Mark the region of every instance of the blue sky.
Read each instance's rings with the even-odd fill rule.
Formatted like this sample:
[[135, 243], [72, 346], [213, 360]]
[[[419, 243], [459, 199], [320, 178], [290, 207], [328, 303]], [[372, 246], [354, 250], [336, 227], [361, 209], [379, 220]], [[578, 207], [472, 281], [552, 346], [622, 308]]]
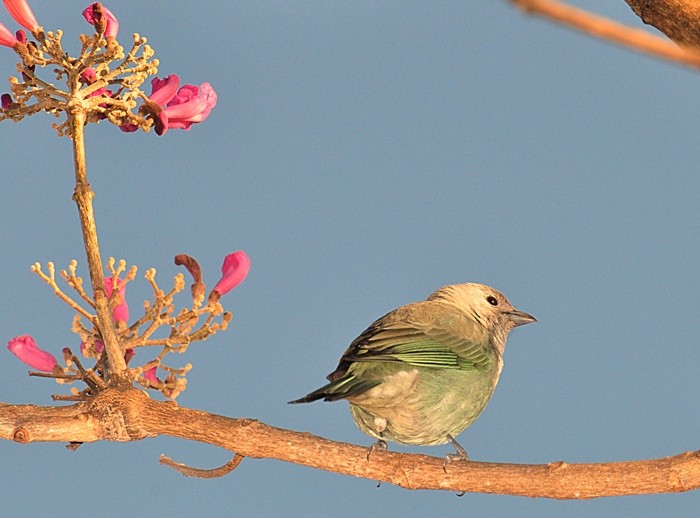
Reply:
[[[291, 406], [285, 403], [319, 386], [349, 342], [377, 317], [400, 305], [421, 299], [445, 283], [482, 282], [502, 290], [516, 306], [537, 316], [540, 323], [515, 330], [509, 339], [501, 381], [485, 413], [459, 439], [475, 460], [518, 463], [601, 462], [664, 457], [697, 448], [698, 337], [698, 194], [697, 73], [633, 53], [521, 14], [506, 2], [205, 2], [197, 13], [185, 0], [140, 2], [105, 3], [120, 19], [122, 40], [135, 31], [147, 37], [161, 63], [160, 74], [178, 73], [187, 83], [211, 82], [220, 98], [208, 121], [189, 132], [123, 134], [105, 123], [87, 128], [88, 164], [103, 255], [124, 258], [140, 267], [139, 281], [131, 284], [127, 296], [134, 317], [149, 291], [141, 273], [155, 266], [164, 285], [177, 271], [171, 259], [180, 252], [197, 257], [210, 283], [216, 281], [223, 256], [236, 249], [245, 249], [253, 261], [249, 278], [226, 298], [235, 315], [229, 331], [191, 349], [182, 361], [194, 364], [181, 405], [363, 445], [373, 442], [355, 427], [344, 402]], [[213, 447], [164, 437], [130, 444], [88, 444], [71, 453], [60, 444], [0, 444], [0, 507], [5, 515], [80, 515], [99, 508], [108, 516], [148, 513], [181, 515], [374, 516], [474, 515], [479, 516], [693, 516], [700, 504], [699, 493], [563, 502], [512, 497], [407, 490], [269, 460], [246, 459], [234, 473], [220, 480], [188, 480], [156, 463], [161, 452], [195, 466], [215, 467], [229, 460], [229, 454]], [[73, 194], [70, 141], [57, 138], [48, 115], [37, 115], [18, 124], [2, 123], [0, 231], [5, 288], [0, 323], [5, 338], [28, 332], [54, 353], [79, 342], [70, 331], [71, 313], [29, 269], [34, 261], [85, 264]], [[50, 394], [65, 390], [51, 381], [26, 378], [26, 368], [7, 352], [0, 356], [0, 402], [51, 404]], [[63, 28], [66, 47], [77, 50], [77, 34], [88, 29], [79, 14], [88, 2], [33, 2], [34, 13], [46, 29]], [[642, 26], [623, 1], [605, 2], [604, 13], [628, 25]], [[6, 49], [0, 55], [2, 78], [15, 73], [15, 55]], [[392, 449], [444, 455], [449, 447]], [[600, 11], [599, 2], [581, 1], [576, 5]], [[16, 27], [3, 10], [0, 22]]]

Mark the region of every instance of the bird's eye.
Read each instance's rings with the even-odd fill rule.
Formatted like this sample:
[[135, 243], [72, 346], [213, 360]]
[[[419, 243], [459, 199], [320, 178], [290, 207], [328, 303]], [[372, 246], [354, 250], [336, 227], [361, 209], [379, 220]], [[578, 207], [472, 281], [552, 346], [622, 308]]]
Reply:
[[497, 306], [498, 304], [498, 300], [493, 296], [488, 296], [486, 299], [487, 302], [493, 306]]

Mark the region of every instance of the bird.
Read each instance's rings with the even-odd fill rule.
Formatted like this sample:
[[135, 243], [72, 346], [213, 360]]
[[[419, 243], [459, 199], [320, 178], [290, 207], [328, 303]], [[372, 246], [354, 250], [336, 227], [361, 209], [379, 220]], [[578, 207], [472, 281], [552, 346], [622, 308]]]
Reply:
[[469, 459], [468, 455], [455, 438], [479, 417], [493, 394], [503, 366], [503, 357], [507, 336], [513, 328], [538, 321], [534, 316], [516, 309], [501, 292], [484, 284], [465, 283], [442, 286], [423, 301], [408, 304], [391, 311], [374, 322], [353, 341], [342, 355], [335, 370], [327, 376], [329, 383], [289, 404], [306, 403], [322, 399], [326, 401], [347, 400], [355, 423], [365, 433], [378, 441], [369, 449], [387, 449], [387, 441], [408, 445], [428, 446], [452, 443], [457, 453], [447, 455], [446, 460]]

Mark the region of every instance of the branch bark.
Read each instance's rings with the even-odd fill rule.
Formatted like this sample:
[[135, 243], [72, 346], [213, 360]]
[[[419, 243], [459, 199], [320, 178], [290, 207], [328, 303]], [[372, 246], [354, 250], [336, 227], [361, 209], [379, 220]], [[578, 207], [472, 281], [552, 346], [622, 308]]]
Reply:
[[311, 434], [276, 428], [252, 419], [236, 419], [177, 406], [173, 403], [153, 401], [143, 392], [131, 387], [112, 387], [87, 402], [61, 407], [0, 404], [0, 438], [23, 443], [46, 441], [79, 443], [102, 440], [129, 441], [164, 435], [211, 444], [246, 457], [275, 459], [324, 470], [393, 484], [409, 489], [433, 489], [566, 499], [586, 499], [600, 497], [689, 491], [700, 487], [700, 452], [689, 452], [671, 457], [639, 461], [591, 464], [570, 464], [563, 462], [535, 465], [507, 464], [471, 461], [450, 463], [446, 467], [442, 458], [375, 450], [368, 459], [366, 447], [331, 441]]
[[686, 0], [626, 0], [627, 3], [638, 16], [646, 23], [655, 27], [677, 43], [690, 46], [700, 46], [700, 3]]

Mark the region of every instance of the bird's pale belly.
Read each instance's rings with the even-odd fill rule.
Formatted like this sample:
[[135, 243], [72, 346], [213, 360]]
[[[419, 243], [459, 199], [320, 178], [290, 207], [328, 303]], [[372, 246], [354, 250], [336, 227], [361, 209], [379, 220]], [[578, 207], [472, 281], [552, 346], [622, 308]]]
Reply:
[[477, 370], [439, 369], [420, 367], [406, 367], [386, 377], [382, 383], [362, 394], [349, 398], [351, 413], [356, 423], [365, 433], [376, 438], [414, 445], [435, 445], [447, 443], [447, 434], [455, 437], [475, 421], [485, 407], [493, 392], [498, 378], [498, 372], [489, 373]]

